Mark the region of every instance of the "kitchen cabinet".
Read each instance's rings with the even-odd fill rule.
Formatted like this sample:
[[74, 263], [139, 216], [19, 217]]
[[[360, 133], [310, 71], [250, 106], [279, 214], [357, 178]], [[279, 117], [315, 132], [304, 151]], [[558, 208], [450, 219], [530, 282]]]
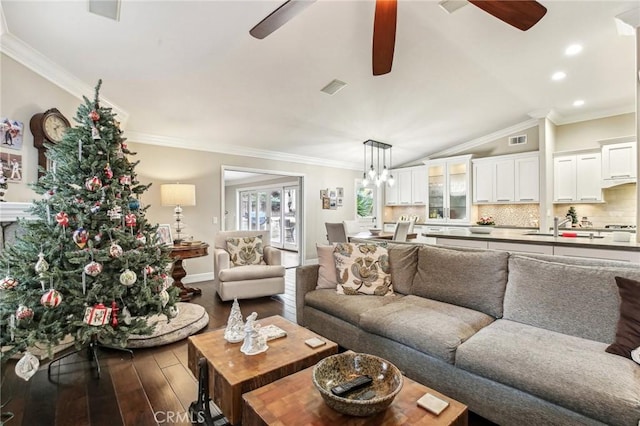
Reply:
[[602, 186], [606, 188], [612, 186], [625, 183], [635, 182], [637, 177], [637, 142], [628, 142], [603, 144], [601, 153], [602, 157]]
[[577, 247], [555, 246], [553, 254], [560, 256], [567, 256], [599, 259], [606, 260], [611, 260], [640, 263], [640, 252], [636, 251], [613, 250]]
[[473, 160], [473, 200], [474, 204], [491, 203], [530, 203], [539, 201], [539, 156], [538, 152], [491, 157]]
[[601, 156], [600, 152], [593, 151], [591, 152], [583, 152], [576, 154], [562, 154], [554, 157], [554, 174], [553, 178], [554, 186], [554, 201], [563, 203], [570, 202], [602, 202], [601, 174]]
[[385, 188], [385, 204], [390, 206], [395, 205], [422, 205], [426, 204], [426, 188], [427, 184], [426, 173], [426, 168], [422, 166], [415, 168], [394, 169], [389, 172], [395, 177], [395, 182], [394, 186]]
[[466, 155], [435, 160], [429, 160], [425, 161], [427, 176], [427, 223], [455, 223], [468, 224], [470, 219], [470, 204], [471, 198], [470, 189], [471, 155]]

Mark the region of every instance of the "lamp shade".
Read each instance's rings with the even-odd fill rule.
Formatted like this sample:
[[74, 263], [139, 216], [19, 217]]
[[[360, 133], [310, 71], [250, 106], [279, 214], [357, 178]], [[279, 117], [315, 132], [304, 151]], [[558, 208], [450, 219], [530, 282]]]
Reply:
[[195, 185], [189, 184], [161, 184], [161, 202], [162, 206], [196, 206]]

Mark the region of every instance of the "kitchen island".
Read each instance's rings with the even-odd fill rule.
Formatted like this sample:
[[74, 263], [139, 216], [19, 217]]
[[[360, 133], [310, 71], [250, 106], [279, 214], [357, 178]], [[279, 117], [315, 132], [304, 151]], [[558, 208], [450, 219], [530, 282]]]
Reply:
[[559, 230], [559, 234], [566, 233], [577, 233], [578, 237], [555, 237], [549, 234], [540, 234], [535, 231], [522, 229], [494, 228], [490, 234], [473, 234], [467, 228], [445, 230], [441, 232], [423, 232], [421, 236], [435, 239], [436, 245], [504, 250], [514, 252], [570, 256], [625, 261], [640, 263], [640, 243], [635, 241], [636, 235], [631, 233], [629, 242], [613, 241], [613, 234], [609, 232], [601, 232], [587, 228], [579, 229], [568, 228]]

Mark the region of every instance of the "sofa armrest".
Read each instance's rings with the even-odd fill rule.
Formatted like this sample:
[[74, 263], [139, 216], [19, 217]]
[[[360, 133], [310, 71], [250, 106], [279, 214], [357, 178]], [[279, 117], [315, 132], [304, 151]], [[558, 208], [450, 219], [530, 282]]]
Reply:
[[265, 262], [269, 265], [282, 265], [282, 255], [281, 250], [271, 246], [265, 246], [263, 252]]
[[220, 271], [226, 269], [230, 268], [230, 258], [229, 254], [226, 250], [217, 248], [214, 251], [214, 273], [217, 278]]
[[312, 265], [304, 265], [296, 268], [296, 320], [299, 325], [304, 326], [303, 310], [305, 302], [305, 295], [316, 288], [318, 279], [319, 264], [314, 264]]

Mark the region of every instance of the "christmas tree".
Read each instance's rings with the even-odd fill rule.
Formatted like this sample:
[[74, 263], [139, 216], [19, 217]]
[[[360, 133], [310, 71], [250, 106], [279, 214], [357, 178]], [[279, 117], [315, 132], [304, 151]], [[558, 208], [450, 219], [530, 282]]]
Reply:
[[138, 162], [130, 162], [128, 157], [136, 154], [129, 151], [111, 109], [99, 106], [99, 80], [93, 102], [85, 97], [74, 118], [78, 125], [69, 129], [60, 143], [48, 146], [49, 169], [32, 187], [42, 198], [34, 201], [30, 211], [36, 220], [22, 220], [18, 223], [23, 232], [20, 238], [4, 249], [0, 258], [0, 272], [7, 275], [0, 280], [0, 337], [3, 348], [2, 360], [37, 344], [52, 347], [68, 335], [73, 336], [77, 350], [97, 341], [110, 346], [125, 347], [129, 336], [151, 334], [152, 328], [146, 323], [146, 316], [163, 312], [170, 319], [177, 296], [167, 269], [170, 263], [169, 248], [159, 243], [156, 234], [157, 224], [149, 224], [144, 215], [149, 206], [140, 207], [139, 196], [151, 185], [143, 185], [136, 179], [135, 168]]

